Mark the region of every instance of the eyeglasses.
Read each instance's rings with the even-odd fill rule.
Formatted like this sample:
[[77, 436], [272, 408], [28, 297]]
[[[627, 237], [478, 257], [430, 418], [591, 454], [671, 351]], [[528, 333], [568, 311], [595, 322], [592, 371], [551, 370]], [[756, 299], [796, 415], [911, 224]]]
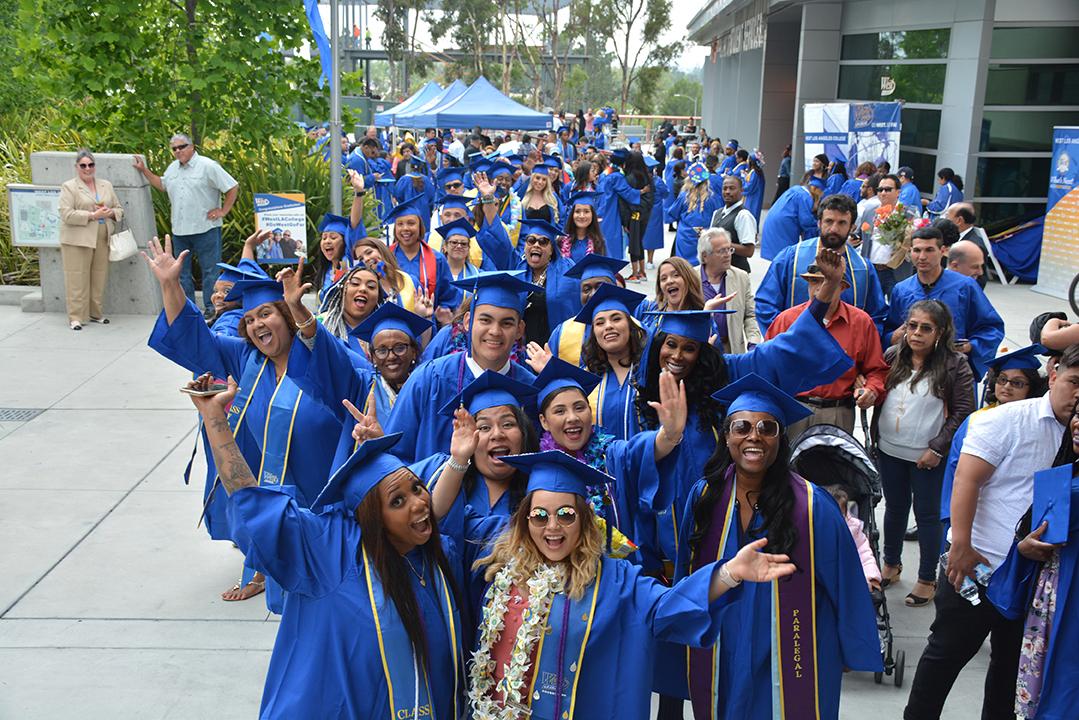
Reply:
[[397, 357], [403, 357], [411, 347], [408, 343], [398, 343], [389, 348], [385, 347], [379, 347], [373, 348], [372, 352], [375, 357], [380, 360], [383, 360], [389, 357], [390, 353]]
[[998, 387], [1009, 386], [1017, 390], [1022, 390], [1028, 388], [1029, 384], [1026, 380], [1018, 378], [1012, 379], [1002, 376], [998, 376], [995, 380], [995, 385]]
[[713, 254], [722, 257], [724, 257], [732, 255], [734, 251], [733, 247], [723, 247], [725, 248], [715, 249], [710, 252]]
[[542, 236], [530, 235], [525, 238], [525, 245], [538, 245], [542, 247], [550, 246], [551, 241], [549, 238]]
[[463, 187], [463, 183], [459, 181], [455, 182], [450, 182], [445, 184], [445, 188], [449, 190], [450, 189], [458, 189]]
[[470, 243], [469, 242], [453, 241], [447, 241], [444, 245], [448, 248], [452, 247], [455, 248], [465, 248], [469, 247]]
[[887, 192], [893, 192], [897, 191], [897, 188], [893, 186], [878, 186], [878, 193]]
[[88, 169], [96, 167], [94, 162], [90, 162], [88, 163], [79, 163], [78, 166], [80, 168]]
[[186, 143], [175, 146], [172, 146], [171, 149], [173, 152], [177, 152], [185, 149], [189, 147], [189, 143]]
[[920, 323], [913, 321], [907, 321], [906, 326], [907, 332], [911, 333], [920, 332], [926, 334], [930, 334], [936, 332], [936, 327], [927, 323]]
[[778, 436], [780, 432], [780, 424], [775, 420], [760, 420], [755, 425], [748, 420], [732, 420], [729, 430], [730, 435], [737, 438], [743, 438], [748, 437], [755, 427], [758, 436], [766, 438], [774, 438]]
[[[575, 509], [569, 506], [565, 506], [558, 508], [555, 512], [555, 516], [558, 524], [564, 527], [572, 526], [577, 521], [577, 514]], [[550, 515], [548, 511], [544, 508], [533, 508], [529, 514], [528, 518], [531, 525], [538, 528], [546, 527], [549, 523]]]

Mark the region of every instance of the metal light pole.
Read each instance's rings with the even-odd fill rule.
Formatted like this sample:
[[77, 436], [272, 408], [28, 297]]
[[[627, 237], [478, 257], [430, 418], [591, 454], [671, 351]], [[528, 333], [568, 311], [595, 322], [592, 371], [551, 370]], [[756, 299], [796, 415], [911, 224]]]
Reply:
[[692, 100], [694, 104], [694, 107], [692, 119], [697, 120], [698, 97], [693, 97], [687, 96], [683, 94], [672, 94], [672, 97], [678, 97]]
[[339, 0], [329, 0], [330, 10], [331, 68], [330, 89], [331, 95], [330, 114], [330, 197], [332, 212], [340, 216], [342, 209], [342, 200], [341, 196], [342, 182], [341, 117], [341, 105], [339, 79], [340, 75], [339, 61], [340, 55]]

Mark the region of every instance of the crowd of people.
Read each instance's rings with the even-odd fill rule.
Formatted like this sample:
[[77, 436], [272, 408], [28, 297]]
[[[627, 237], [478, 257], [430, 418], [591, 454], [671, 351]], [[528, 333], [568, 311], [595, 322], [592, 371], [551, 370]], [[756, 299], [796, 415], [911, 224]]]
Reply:
[[[916, 533], [920, 560], [904, 604], [937, 611], [913, 680], [905, 718], [937, 718], [959, 672], [991, 636], [982, 718], [1065, 718], [1072, 694], [1066, 602], [1075, 561], [1069, 537], [1073, 465], [1079, 445], [1079, 327], [1059, 317], [1035, 319], [1030, 346], [1001, 354], [1005, 325], [980, 285], [985, 245], [957, 175], [945, 167], [934, 199], [921, 197], [911, 171], [818, 156], [802, 180], [790, 186], [789, 147], [780, 166], [780, 191], [762, 220], [764, 158], [759, 152], [664, 124], [652, 138], [628, 138], [609, 149], [605, 129], [617, 116], [601, 111], [573, 116], [555, 133], [425, 133], [393, 142], [373, 127], [341, 157], [351, 196], [347, 214], [322, 217], [317, 241], [294, 264], [277, 268], [257, 251], [274, 230], [253, 232], [236, 264], [220, 263], [220, 220], [236, 199], [236, 181], [180, 134], [169, 143], [176, 159], [161, 178], [135, 160], [153, 186], [170, 194], [176, 236], [152, 240], [146, 258], [165, 300], [149, 346], [196, 376], [187, 389], [199, 411], [206, 462], [204, 524], [212, 539], [233, 541], [244, 556], [224, 600], [263, 599], [282, 618], [262, 699], [261, 717], [647, 718], [650, 692], [660, 694], [659, 718], [682, 718], [687, 699], [696, 718], [838, 717], [843, 672], [884, 670], [876, 607], [901, 584], [903, 537]], [[858, 415], [873, 419], [867, 433], [885, 497], [881, 564], [849, 504], [849, 489], [813, 484], [791, 470], [792, 448], [804, 429], [824, 423], [853, 434]], [[77, 242], [99, 244], [118, 215], [88, 153], [80, 154], [65, 223], [83, 226]], [[104, 317], [92, 283], [69, 296], [72, 323]], [[195, 307], [191, 252], [199, 253], [205, 308]], [[755, 280], [748, 261], [758, 250], [772, 264]]]

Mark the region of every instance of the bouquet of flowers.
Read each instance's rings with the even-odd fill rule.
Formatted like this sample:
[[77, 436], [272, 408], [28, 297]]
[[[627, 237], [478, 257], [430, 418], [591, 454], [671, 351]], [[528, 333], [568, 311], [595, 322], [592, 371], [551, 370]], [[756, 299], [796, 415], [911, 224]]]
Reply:
[[911, 217], [903, 203], [893, 205], [883, 205], [876, 210], [871, 229], [869, 222], [863, 223], [862, 231], [872, 231], [873, 244], [871, 261], [878, 264], [884, 264], [894, 269], [905, 260], [911, 244], [911, 235], [914, 229], [924, 226], [928, 221], [918, 217]]

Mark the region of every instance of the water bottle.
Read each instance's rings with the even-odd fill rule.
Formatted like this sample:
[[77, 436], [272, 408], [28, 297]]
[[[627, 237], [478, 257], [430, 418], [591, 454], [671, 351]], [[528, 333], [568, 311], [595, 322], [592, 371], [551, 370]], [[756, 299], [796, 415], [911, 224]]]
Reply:
[[[964, 577], [963, 582], [958, 592], [959, 595], [975, 606], [980, 604], [979, 586], [984, 587], [988, 586], [993, 570], [983, 563], [978, 563], [974, 569], [976, 581], [968, 576]], [[948, 553], [945, 553], [940, 556], [940, 565], [942, 570], [946, 575]]]

